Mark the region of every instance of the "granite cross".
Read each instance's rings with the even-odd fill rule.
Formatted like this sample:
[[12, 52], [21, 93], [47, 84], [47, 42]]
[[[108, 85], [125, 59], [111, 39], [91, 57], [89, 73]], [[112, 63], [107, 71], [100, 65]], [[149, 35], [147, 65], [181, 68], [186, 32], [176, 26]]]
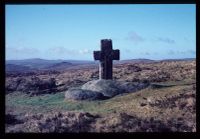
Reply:
[[117, 48], [117, 50], [113, 50], [112, 47], [112, 40], [108, 39], [105, 39], [101, 40], [101, 51], [94, 51], [94, 59], [96, 60], [100, 60], [99, 71], [99, 78], [102, 79], [112, 79], [112, 74], [113, 60], [119, 60], [120, 58], [120, 52]]

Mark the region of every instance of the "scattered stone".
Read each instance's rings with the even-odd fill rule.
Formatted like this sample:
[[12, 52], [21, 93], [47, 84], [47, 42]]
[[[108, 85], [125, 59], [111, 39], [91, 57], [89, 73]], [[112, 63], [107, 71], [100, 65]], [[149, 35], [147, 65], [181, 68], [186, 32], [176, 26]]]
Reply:
[[140, 106], [142, 107], [148, 105], [145, 103], [141, 103]]
[[15, 115], [7, 114], [5, 116], [6, 120], [5, 118], [5, 123], [8, 125], [13, 125], [22, 123], [22, 121], [18, 119], [17, 119]]
[[34, 76], [34, 77], [27, 79], [29, 78], [25, 78], [21, 77], [23, 78], [20, 77], [15, 80], [17, 81], [13, 81], [7, 82], [7, 86], [6, 87], [7, 93], [11, 93], [13, 91], [19, 91], [32, 95], [37, 95], [50, 93], [54, 93], [56, 90], [56, 82], [54, 78], [45, 79], [44, 81], [44, 79], [40, 79], [39, 77]]
[[130, 65], [127, 65], [127, 70], [129, 70], [133, 72], [139, 72], [143, 70], [138, 66], [132, 64], [128, 64]]

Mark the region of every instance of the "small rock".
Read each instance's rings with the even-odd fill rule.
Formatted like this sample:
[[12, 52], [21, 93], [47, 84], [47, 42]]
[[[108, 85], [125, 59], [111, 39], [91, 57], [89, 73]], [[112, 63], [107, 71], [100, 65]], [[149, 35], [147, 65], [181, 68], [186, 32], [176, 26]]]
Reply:
[[141, 103], [140, 106], [143, 106], [141, 107], [148, 105], [145, 103]]

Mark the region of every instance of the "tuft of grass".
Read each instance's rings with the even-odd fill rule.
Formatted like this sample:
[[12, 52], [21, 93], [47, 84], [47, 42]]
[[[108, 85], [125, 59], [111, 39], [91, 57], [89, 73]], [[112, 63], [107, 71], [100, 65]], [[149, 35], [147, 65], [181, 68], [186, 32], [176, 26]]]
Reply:
[[154, 84], [166, 86], [175, 86], [180, 85], [178, 86], [185, 85], [189, 85], [197, 83], [196, 82], [196, 78], [194, 79], [189, 79], [178, 81], [169, 81], [157, 83], [158, 82], [154, 83], [151, 84]]

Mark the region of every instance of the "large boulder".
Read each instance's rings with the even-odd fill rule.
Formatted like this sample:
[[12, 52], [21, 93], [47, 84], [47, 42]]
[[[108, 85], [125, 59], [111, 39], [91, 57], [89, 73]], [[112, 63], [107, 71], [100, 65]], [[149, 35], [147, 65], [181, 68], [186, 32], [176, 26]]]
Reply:
[[94, 91], [99, 92], [101, 92], [104, 96], [108, 97], [112, 97], [123, 93], [127, 93], [134, 92], [138, 90], [142, 89], [148, 86], [149, 84], [148, 82], [144, 83], [136, 82], [128, 82], [122, 81], [108, 80], [100, 79], [102, 80], [98, 80], [90, 81], [83, 85], [81, 89]]
[[111, 98], [117, 95], [120, 95], [124, 93], [130, 93], [135, 92], [138, 90], [140, 90], [150, 85], [149, 84], [148, 82], [138, 83], [140, 82], [135, 83], [133, 82], [129, 82], [110, 80], [106, 80], [102, 79], [100, 80], [96, 80], [90, 81], [86, 83], [80, 88], [72, 88], [67, 90], [65, 94], [65, 98], [67, 99], [82, 100], [93, 100], [106, 99]]
[[90, 90], [96, 92], [101, 92], [104, 96], [111, 97], [112, 97], [121, 93], [125, 92], [125, 88], [120, 87], [120, 82], [112, 80], [106, 80], [100, 79], [102, 80], [98, 80], [90, 81], [84, 84], [81, 89], [86, 90]]
[[76, 88], [71, 88], [70, 90], [69, 88], [65, 94], [65, 99], [80, 100], [99, 100], [106, 99], [106, 98], [102, 93], [94, 91], [89, 90], [85, 90]]

